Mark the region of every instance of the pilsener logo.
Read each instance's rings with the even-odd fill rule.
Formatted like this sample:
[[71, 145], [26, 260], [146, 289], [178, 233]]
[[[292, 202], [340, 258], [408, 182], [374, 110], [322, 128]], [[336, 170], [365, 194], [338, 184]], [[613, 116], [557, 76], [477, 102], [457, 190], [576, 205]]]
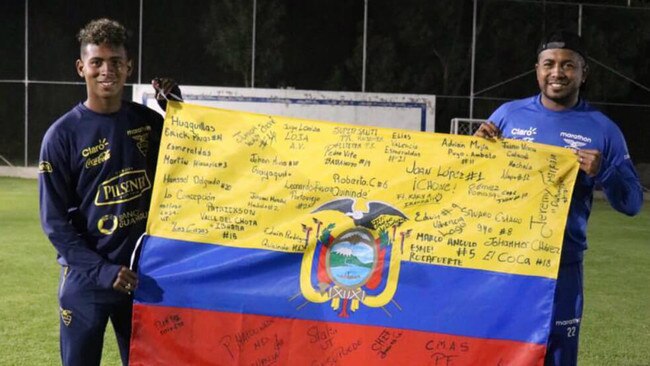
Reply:
[[129, 201], [140, 197], [143, 193], [151, 188], [151, 184], [144, 170], [132, 171], [123, 173], [102, 183], [98, 188], [95, 200], [95, 204], [99, 206], [116, 204]]

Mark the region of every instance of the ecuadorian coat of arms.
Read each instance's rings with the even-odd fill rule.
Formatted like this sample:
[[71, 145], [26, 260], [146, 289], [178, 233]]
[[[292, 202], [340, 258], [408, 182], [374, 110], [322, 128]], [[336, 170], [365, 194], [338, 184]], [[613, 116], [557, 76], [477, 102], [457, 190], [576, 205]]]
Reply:
[[[313, 210], [313, 225], [302, 225], [306, 236], [307, 247], [302, 261], [300, 281], [302, 294], [308, 301], [320, 303], [330, 301], [332, 309], [338, 312], [339, 317], [347, 318], [363, 304], [372, 307], [381, 307], [390, 316], [386, 306], [390, 301], [399, 309], [399, 305], [392, 299], [397, 287], [400, 264], [400, 256], [405, 239], [410, 232], [399, 231], [400, 243], [398, 247], [395, 242], [399, 227], [408, 219], [400, 210], [386, 203], [376, 201], [368, 202], [366, 211], [355, 210], [356, 199], [343, 198], [330, 201]], [[327, 223], [319, 220], [319, 213], [327, 211], [340, 212], [348, 220], [338, 220], [338, 224], [333, 222]], [[314, 239], [310, 240], [311, 234], [315, 231]]]

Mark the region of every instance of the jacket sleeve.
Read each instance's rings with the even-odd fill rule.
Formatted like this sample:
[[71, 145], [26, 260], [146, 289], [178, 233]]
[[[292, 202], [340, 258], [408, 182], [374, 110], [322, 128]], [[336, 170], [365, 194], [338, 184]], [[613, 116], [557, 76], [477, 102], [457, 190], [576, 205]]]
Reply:
[[612, 207], [618, 211], [631, 216], [638, 214], [642, 208], [643, 202], [643, 190], [636, 172], [630, 160], [628, 159], [617, 165], [611, 166], [604, 171], [601, 177], [600, 182], [608, 201]]
[[75, 193], [76, 184], [71, 169], [70, 153], [65, 142], [52, 138], [50, 131], [45, 137], [41, 149], [39, 169], [39, 194], [40, 216], [42, 228], [64, 262], [87, 278], [93, 283], [103, 288], [111, 288], [121, 266], [109, 262], [91, 248], [83, 238], [79, 228], [72, 224], [73, 214], [79, 201]]
[[640, 212], [643, 204], [643, 190], [639, 178], [631, 161], [624, 137], [621, 131], [615, 125], [607, 134], [609, 138], [606, 145], [601, 164], [601, 170], [597, 177], [597, 182], [601, 185], [609, 203], [614, 209], [627, 215], [633, 216]]

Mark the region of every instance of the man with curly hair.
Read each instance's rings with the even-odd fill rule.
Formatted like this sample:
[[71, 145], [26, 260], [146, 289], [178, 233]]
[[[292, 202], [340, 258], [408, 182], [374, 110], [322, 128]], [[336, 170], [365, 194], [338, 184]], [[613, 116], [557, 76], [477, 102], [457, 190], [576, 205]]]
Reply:
[[[59, 290], [60, 332], [60, 349], [63, 365], [100, 365], [104, 333], [109, 318], [115, 331], [123, 365], [128, 364], [131, 327], [132, 293], [138, 284], [138, 275], [129, 268], [130, 257], [145, 227], [163, 120], [159, 114], [144, 106], [122, 99], [125, 83], [133, 68], [127, 50], [128, 38], [126, 29], [115, 20], [100, 19], [89, 22], [79, 33], [80, 57], [76, 62], [76, 71], [86, 84], [87, 98], [53, 123], [45, 134], [41, 148], [39, 169], [40, 213], [43, 229], [57, 251], [57, 260], [62, 266]], [[180, 95], [180, 90], [171, 79], [156, 79], [152, 82], [159, 99], [166, 99], [168, 95]]]

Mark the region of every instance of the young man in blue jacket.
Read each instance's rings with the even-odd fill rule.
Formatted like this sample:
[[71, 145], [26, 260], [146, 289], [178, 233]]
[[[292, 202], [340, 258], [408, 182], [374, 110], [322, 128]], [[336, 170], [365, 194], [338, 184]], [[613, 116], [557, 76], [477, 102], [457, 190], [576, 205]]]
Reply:
[[587, 246], [586, 236], [587, 222], [591, 211], [594, 185], [601, 186], [609, 202], [617, 210], [630, 216], [639, 213], [643, 202], [642, 188], [629, 155], [623, 135], [615, 123], [580, 98], [581, 87], [586, 81], [588, 73], [587, 57], [579, 36], [568, 31], [557, 31], [544, 38], [538, 48], [536, 68], [537, 79], [541, 93], [535, 96], [502, 104], [480, 127], [474, 135], [491, 139], [502, 137], [526, 140], [569, 148], [575, 151], [580, 170], [574, 189], [564, 236], [560, 267], [557, 280], [550, 336], [547, 345], [546, 365], [571, 366], [577, 363], [579, 332], [583, 307], [583, 256]]
[[[40, 216], [43, 229], [56, 249], [62, 269], [59, 288], [60, 346], [63, 365], [100, 365], [105, 328], [109, 318], [115, 330], [123, 364], [128, 364], [131, 327], [132, 292], [138, 285], [138, 275], [128, 268], [131, 254], [140, 235], [144, 232], [163, 120], [159, 114], [141, 105], [122, 100], [125, 81], [132, 71], [132, 64], [127, 51], [127, 31], [120, 23], [107, 19], [90, 21], [79, 33], [80, 57], [76, 62], [77, 73], [86, 83], [87, 99], [77, 105], [51, 125], [44, 137], [41, 148], [39, 170]], [[159, 97], [173, 89], [179, 95], [178, 88], [171, 79], [156, 79], [153, 83]]]

